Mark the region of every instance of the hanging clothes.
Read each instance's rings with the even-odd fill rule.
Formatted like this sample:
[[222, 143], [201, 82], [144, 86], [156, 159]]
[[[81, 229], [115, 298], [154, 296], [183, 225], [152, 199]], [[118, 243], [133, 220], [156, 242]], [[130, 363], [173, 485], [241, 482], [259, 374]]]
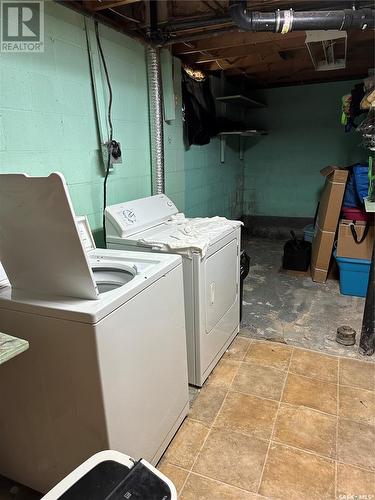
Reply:
[[210, 90], [208, 77], [201, 81], [197, 81], [189, 76], [183, 68], [182, 71], [182, 94], [184, 109], [184, 114], [187, 138], [189, 145], [204, 145], [209, 143], [211, 138], [217, 134], [215, 102]]
[[351, 96], [344, 96], [342, 100], [343, 116], [342, 120], [342, 124], [345, 125], [345, 132], [349, 132], [353, 129], [356, 129], [358, 126], [356, 119], [358, 117], [366, 111], [360, 108], [361, 102], [365, 94], [364, 89], [364, 84], [360, 83], [355, 85], [351, 92]]

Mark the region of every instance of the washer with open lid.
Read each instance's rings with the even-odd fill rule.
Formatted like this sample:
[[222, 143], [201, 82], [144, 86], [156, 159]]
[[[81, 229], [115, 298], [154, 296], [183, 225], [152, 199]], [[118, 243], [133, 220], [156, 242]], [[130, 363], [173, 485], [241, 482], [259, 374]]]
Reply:
[[95, 282], [98, 289], [99, 294], [105, 293], [116, 289], [131, 282], [134, 279], [138, 272], [136, 264], [131, 264], [121, 263], [112, 260], [93, 262], [90, 256], [93, 252], [97, 250], [89, 225], [87, 217], [83, 216], [75, 218], [79, 235], [84, 249], [89, 258], [89, 265]]
[[132, 456], [136, 460], [142, 458], [155, 465], [187, 414], [189, 407], [182, 270], [181, 256], [96, 248], [86, 217], [76, 220], [64, 178], [59, 173], [43, 178], [35, 178], [20, 174], [2, 174], [0, 178], [0, 258], [11, 285], [0, 288], [0, 331], [28, 340], [30, 348], [23, 356], [3, 366], [0, 381], [1, 403], [8, 410], [2, 417], [0, 432], [2, 451], [0, 455], [0, 474], [41, 492], [46, 492], [86, 458], [103, 449], [114, 449]]

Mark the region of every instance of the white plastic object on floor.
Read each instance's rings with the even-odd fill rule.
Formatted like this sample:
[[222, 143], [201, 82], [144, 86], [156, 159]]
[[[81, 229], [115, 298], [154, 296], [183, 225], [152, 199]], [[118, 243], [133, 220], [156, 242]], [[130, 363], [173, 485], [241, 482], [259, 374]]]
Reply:
[[[134, 469], [135, 461], [127, 455], [111, 450], [107, 450], [98, 453], [88, 459], [69, 474], [63, 479], [42, 498], [42, 500], [57, 500], [64, 495], [65, 500], [73, 499], [78, 500], [78, 495], [80, 495], [80, 500], [87, 497], [91, 500], [102, 500], [109, 497], [114, 500], [121, 498], [140, 498], [140, 495], [136, 489], [137, 483], [133, 484], [128, 489], [126, 484], [127, 478]], [[157, 484], [155, 488], [150, 488], [147, 493], [148, 497], [157, 500], [177, 500], [177, 494], [176, 489], [172, 481], [145, 460], [141, 460], [140, 463], [150, 475], [152, 481]], [[124, 472], [116, 475], [112, 484], [108, 484], [110, 481], [111, 467], [120, 465]], [[105, 472], [100, 470], [99, 466], [105, 463], [109, 464], [108, 465]], [[164, 491], [158, 496], [157, 488], [160, 484]], [[91, 478], [84, 485], [83, 480], [91, 473]], [[80, 484], [82, 485], [78, 491], [77, 487]], [[105, 496], [102, 494], [104, 488], [105, 490]], [[92, 480], [95, 473], [95, 481]], [[123, 492], [124, 486], [127, 491]]]

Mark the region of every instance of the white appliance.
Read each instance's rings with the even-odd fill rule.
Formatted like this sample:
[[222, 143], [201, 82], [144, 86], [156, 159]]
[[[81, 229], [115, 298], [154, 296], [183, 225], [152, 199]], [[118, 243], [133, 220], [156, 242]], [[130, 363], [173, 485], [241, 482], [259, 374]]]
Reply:
[[182, 270], [181, 257], [169, 255], [96, 249], [86, 219], [81, 219], [77, 225], [63, 178], [56, 173], [42, 179], [13, 174], [0, 176], [0, 258], [12, 286], [0, 288], [0, 331], [28, 340], [30, 347], [25, 354], [0, 367], [1, 412], [0, 417], [0, 474], [43, 492], [48, 490], [74, 468], [96, 452], [109, 448], [156, 463], [188, 412], [188, 392]]
[[4, 287], [9, 285], [9, 281], [6, 275], [5, 270], [4, 270], [2, 265], [0, 261], [0, 288]]
[[127, 455], [111, 450], [107, 450], [98, 453], [91, 457], [73, 471], [44, 496], [41, 500], [121, 500], [126, 499], [177, 500], [177, 494], [175, 486], [167, 477], [143, 459], [136, 461]]
[[[200, 228], [200, 233], [207, 244], [206, 252], [202, 252], [202, 237], [194, 238], [194, 233], [188, 233], [186, 243], [176, 240], [183, 214], [178, 214], [178, 209], [166, 195], [157, 195], [107, 207], [106, 216], [107, 246], [113, 249], [140, 250], [144, 251], [165, 252], [181, 254], [183, 258], [185, 309], [189, 383], [198, 386], [202, 385], [239, 330], [239, 288], [240, 230], [241, 222], [224, 220], [217, 223], [214, 234], [210, 234], [209, 229], [212, 219], [189, 219], [193, 222], [198, 221]], [[168, 243], [159, 245], [158, 242]]]

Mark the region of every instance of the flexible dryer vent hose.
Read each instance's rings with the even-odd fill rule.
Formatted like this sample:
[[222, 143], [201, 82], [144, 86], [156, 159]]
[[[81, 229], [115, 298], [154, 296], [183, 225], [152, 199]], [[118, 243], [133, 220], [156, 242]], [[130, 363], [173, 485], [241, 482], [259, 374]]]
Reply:
[[161, 194], [165, 192], [164, 152], [163, 121], [163, 113], [162, 90], [161, 78], [160, 57], [160, 49], [150, 46], [147, 49], [148, 92], [149, 96], [150, 122], [152, 169], [152, 188], [153, 194]]

